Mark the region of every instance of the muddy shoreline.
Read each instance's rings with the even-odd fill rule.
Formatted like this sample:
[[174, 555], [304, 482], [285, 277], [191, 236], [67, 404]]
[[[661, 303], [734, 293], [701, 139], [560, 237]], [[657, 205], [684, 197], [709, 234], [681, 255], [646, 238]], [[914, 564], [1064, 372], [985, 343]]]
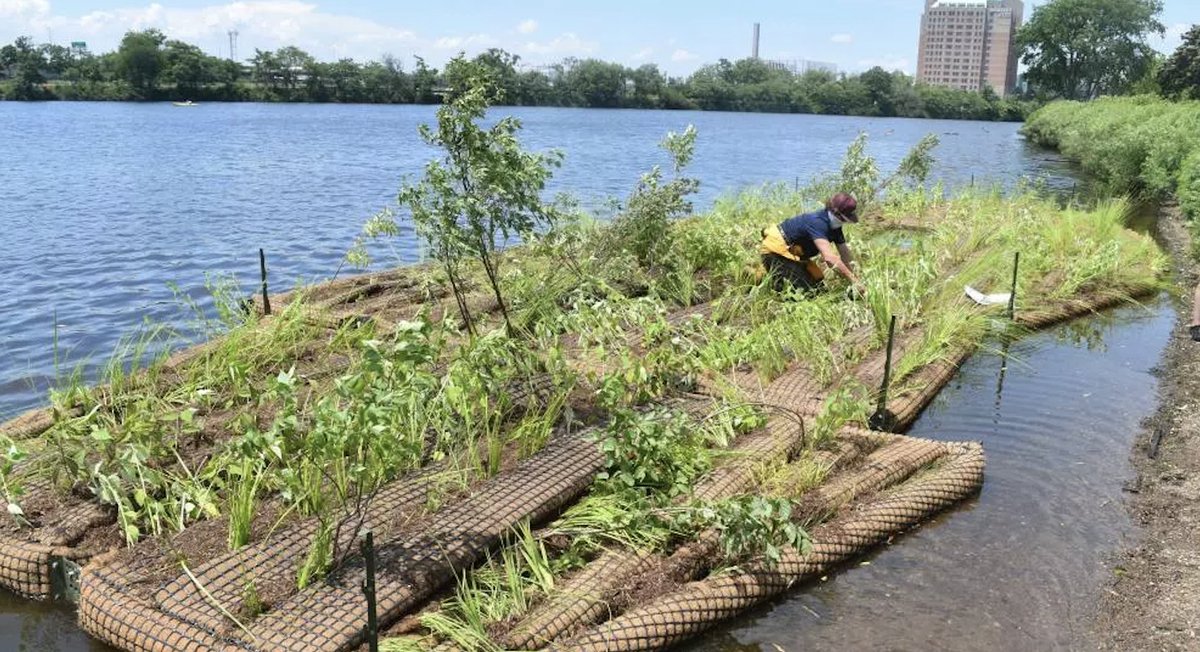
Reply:
[[1191, 309], [1192, 291], [1200, 270], [1190, 255], [1191, 236], [1178, 208], [1168, 204], [1160, 210], [1158, 227], [1162, 242], [1170, 254], [1178, 285], [1184, 294], [1173, 333], [1160, 362], [1160, 401], [1157, 410], [1143, 425], [1130, 456], [1137, 475], [1128, 487], [1130, 514], [1141, 530], [1113, 560], [1113, 578], [1101, 595], [1095, 626], [1101, 650], [1200, 650], [1200, 447], [1200, 343], [1191, 341], [1187, 332]]

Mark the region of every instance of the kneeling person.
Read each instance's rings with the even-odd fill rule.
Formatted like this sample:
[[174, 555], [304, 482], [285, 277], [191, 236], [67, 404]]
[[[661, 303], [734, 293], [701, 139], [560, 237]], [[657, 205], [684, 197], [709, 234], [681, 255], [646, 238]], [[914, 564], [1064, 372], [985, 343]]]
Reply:
[[815, 261], [817, 256], [849, 281], [861, 292], [864, 288], [850, 267], [852, 256], [842, 229], [843, 224], [858, 222], [856, 214], [857, 201], [847, 193], [837, 193], [828, 200], [823, 210], [795, 216], [762, 231], [763, 238], [760, 248], [763, 266], [768, 274], [772, 276], [776, 289], [782, 289], [784, 283], [789, 282], [798, 289], [814, 291], [823, 286], [823, 272]]

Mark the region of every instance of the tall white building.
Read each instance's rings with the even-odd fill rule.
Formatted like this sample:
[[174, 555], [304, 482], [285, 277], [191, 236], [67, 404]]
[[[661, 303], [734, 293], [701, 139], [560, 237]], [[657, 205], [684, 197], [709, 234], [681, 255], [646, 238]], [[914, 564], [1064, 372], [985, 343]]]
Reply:
[[1015, 35], [1023, 20], [1023, 4], [1021, 0], [925, 0], [925, 11], [922, 17], [918, 53], [917, 80], [928, 84], [957, 89], [978, 91], [987, 86], [1000, 95], [1011, 94], [1017, 83], [1017, 52], [1015, 46]]

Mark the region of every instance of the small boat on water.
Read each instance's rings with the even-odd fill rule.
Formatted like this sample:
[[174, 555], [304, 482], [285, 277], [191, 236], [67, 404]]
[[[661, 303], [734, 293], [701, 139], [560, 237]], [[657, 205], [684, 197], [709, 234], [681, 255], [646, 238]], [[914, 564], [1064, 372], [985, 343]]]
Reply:
[[183, 102], [172, 102], [173, 105], [177, 107], [192, 107], [197, 106], [200, 104], [190, 101], [192, 100], [188, 100]]

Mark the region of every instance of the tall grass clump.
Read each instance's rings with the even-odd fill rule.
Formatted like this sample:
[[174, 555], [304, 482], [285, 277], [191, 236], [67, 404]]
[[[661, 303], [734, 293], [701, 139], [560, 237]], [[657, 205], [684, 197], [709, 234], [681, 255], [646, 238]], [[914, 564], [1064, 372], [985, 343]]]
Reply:
[[1200, 214], [1200, 101], [1175, 102], [1148, 96], [1107, 98], [1089, 102], [1055, 102], [1034, 112], [1023, 129], [1024, 134], [1036, 143], [1057, 149], [1080, 164], [1085, 171], [1095, 177], [1103, 190], [1158, 199], [1174, 194], [1185, 214], [1194, 219]]

